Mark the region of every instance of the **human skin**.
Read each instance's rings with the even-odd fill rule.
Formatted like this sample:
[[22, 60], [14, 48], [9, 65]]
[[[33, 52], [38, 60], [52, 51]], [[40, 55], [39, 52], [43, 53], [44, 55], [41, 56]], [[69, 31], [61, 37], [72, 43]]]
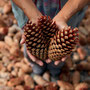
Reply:
[[[60, 30], [68, 26], [67, 23], [67, 22], [74, 14], [80, 10], [86, 5], [90, 3], [90, 0], [68, 0], [67, 2], [57, 15], [53, 18], [53, 21], [56, 21], [56, 23]], [[42, 15], [40, 11], [39, 11], [35, 5], [32, 0], [13, 0], [16, 5], [20, 7], [24, 12], [27, 16], [32, 22], [37, 24], [38, 17], [39, 19]], [[27, 53], [32, 60], [33, 61], [40, 65], [41, 66], [43, 66], [43, 62], [40, 60], [39, 60], [36, 58], [30, 53], [29, 52], [28, 50]], [[25, 43], [25, 37], [23, 34], [22, 37], [21, 44]], [[63, 61], [66, 59], [64, 58], [61, 60], [55, 61], [55, 65], [59, 65], [57, 64], [61, 62], [59, 61]], [[49, 63], [52, 61], [49, 59], [47, 59], [46, 62]], [[32, 12], [34, 13], [29, 13]]]

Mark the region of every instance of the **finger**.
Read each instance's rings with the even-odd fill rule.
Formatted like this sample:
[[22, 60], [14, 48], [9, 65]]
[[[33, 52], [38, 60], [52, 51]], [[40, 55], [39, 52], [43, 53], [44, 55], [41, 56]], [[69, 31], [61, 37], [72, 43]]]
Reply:
[[47, 58], [46, 63], [50, 63], [51, 61], [52, 60], [48, 59]]
[[29, 57], [30, 57], [33, 62], [37, 61], [36, 60], [36, 59], [27, 49], [27, 53]]
[[60, 59], [59, 61], [55, 61], [54, 64], [57, 65], [61, 62]]
[[55, 65], [58, 65], [61, 61], [64, 62], [65, 61], [67, 57], [65, 57], [60, 60], [54, 62]]
[[65, 57], [60, 60], [63, 62], [65, 61], [67, 57]]
[[36, 62], [38, 65], [43, 66], [43, 62], [39, 60], [36, 60]]
[[26, 39], [24, 35], [22, 35], [22, 40], [21, 38], [20, 44], [24, 44], [25, 43], [25, 39]]
[[27, 52], [28, 56], [32, 59], [31, 60], [41, 66], [43, 66], [43, 62], [39, 60], [35, 57], [27, 50]]

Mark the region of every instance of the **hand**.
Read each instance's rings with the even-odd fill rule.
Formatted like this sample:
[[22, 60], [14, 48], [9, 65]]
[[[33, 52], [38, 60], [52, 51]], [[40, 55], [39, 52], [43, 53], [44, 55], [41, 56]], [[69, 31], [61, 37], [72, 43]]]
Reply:
[[[55, 16], [53, 20], [54, 21], [55, 21], [59, 29], [60, 30], [61, 30], [68, 27], [67, 23], [66, 22], [62, 17], [60, 18], [57, 16]], [[66, 57], [65, 57], [60, 60], [54, 62], [55, 65], [58, 65], [62, 60], [62, 62], [66, 60]], [[48, 59], [47, 58], [46, 63], [50, 63], [51, 61], [52, 60]]]
[[[27, 49], [27, 53], [30, 59], [34, 62], [41, 66], [43, 66], [43, 62], [35, 57], [30, 53], [29, 52]], [[20, 44], [24, 44], [25, 42], [25, 36], [23, 34], [22, 37]], [[31, 64], [31, 66], [32, 66], [32, 65]]]

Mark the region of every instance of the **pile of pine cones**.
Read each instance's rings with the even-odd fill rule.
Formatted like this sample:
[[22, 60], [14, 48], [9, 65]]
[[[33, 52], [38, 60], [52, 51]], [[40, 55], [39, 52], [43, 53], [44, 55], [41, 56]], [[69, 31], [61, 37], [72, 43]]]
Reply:
[[90, 5], [88, 8], [85, 17], [82, 21], [79, 27], [79, 42], [81, 46], [75, 48], [75, 52], [72, 53], [70, 58], [69, 56], [66, 61], [65, 59], [65, 65], [62, 69], [61, 73], [58, 80], [56, 82], [52, 82], [52, 78], [50, 74], [47, 72], [46, 72], [42, 75], [44, 76], [36, 75], [32, 78], [30, 74], [32, 73], [32, 69], [30, 65], [30, 63], [23, 55], [23, 49], [24, 51], [23, 45], [20, 45], [21, 34], [20, 31], [21, 29], [16, 25], [17, 23], [15, 18], [14, 17], [12, 12], [11, 11], [10, 0], [0, 0], [0, 90], [89, 90], [90, 88]]

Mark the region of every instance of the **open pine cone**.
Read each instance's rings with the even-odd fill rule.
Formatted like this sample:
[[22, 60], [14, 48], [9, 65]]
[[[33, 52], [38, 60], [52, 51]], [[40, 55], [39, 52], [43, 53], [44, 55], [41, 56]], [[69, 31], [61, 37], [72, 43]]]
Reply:
[[37, 26], [35, 23], [33, 23], [29, 20], [26, 25], [25, 25], [23, 29], [24, 29], [24, 33], [26, 38], [26, 44], [27, 48], [30, 52], [30, 53], [36, 57], [41, 60], [46, 60], [44, 59], [50, 58], [52, 60], [59, 60], [57, 59], [61, 60], [60, 59], [68, 54], [69, 54], [73, 51], [72, 50], [76, 44], [77, 40], [78, 40], [77, 36], [78, 36], [77, 32], [78, 30], [77, 28], [73, 29], [72, 30], [69, 26], [67, 29], [60, 31], [57, 26], [55, 22], [53, 22], [53, 21], [50, 17], [44, 16], [43, 15], [40, 19], [39, 17], [38, 24]]
[[57, 31], [53, 38], [51, 40], [49, 47], [48, 53], [48, 57], [52, 60], [60, 60], [61, 58], [66, 56], [66, 55], [71, 53], [75, 46], [78, 40], [78, 32], [77, 34], [78, 30], [77, 28], [71, 29], [71, 27], [69, 27], [60, 31]]

